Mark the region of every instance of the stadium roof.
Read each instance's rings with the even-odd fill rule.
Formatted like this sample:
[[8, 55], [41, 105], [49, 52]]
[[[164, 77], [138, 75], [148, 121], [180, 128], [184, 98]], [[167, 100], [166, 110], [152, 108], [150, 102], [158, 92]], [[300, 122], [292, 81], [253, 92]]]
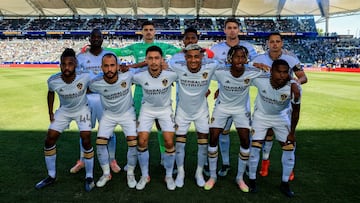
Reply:
[[278, 16], [301, 15], [314, 15], [326, 17], [338, 14], [351, 13], [355, 13], [360, 11], [360, 1], [356, 0], [120, 0], [27, 0], [1, 0], [0, 9], [0, 16], [61, 16], [84, 15], [128, 15], [135, 16], [156, 15], [165, 16], [169, 15], [214, 16]]

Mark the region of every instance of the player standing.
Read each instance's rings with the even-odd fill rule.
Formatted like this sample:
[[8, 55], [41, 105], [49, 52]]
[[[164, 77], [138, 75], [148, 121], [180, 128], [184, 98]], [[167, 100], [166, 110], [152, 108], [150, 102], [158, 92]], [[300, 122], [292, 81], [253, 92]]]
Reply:
[[238, 172], [236, 178], [236, 183], [243, 192], [248, 192], [249, 188], [248, 187], [243, 179], [243, 175], [249, 158], [250, 148], [249, 150], [250, 139], [249, 135], [250, 129], [250, 103], [249, 90], [251, 82], [253, 79], [263, 74], [264, 72], [247, 65], [248, 61], [248, 52], [246, 48], [242, 46], [236, 45], [231, 47], [228, 53], [227, 62], [231, 65], [230, 69], [227, 67], [215, 71], [213, 79], [219, 82], [219, 93], [210, 122], [210, 141], [208, 151], [210, 171], [210, 178], [206, 183], [204, 189], [209, 190], [213, 188], [217, 180], [217, 176], [216, 172], [218, 156], [218, 148], [219, 136], [223, 129], [229, 117], [233, 119], [240, 141], [240, 146], [238, 158]]
[[[95, 185], [93, 179], [94, 151], [91, 142], [91, 121], [90, 119], [91, 113], [87, 103], [86, 93], [88, 85], [90, 81], [90, 75], [86, 73], [80, 74], [75, 71], [77, 64], [77, 62], [74, 50], [68, 48], [63, 51], [60, 60], [60, 66], [61, 72], [53, 75], [48, 80], [48, 94], [47, 98], [50, 121], [51, 122], [46, 136], [44, 149], [45, 161], [48, 172], [48, 177], [36, 184], [35, 188], [40, 189], [54, 183], [56, 179], [56, 158], [57, 156], [56, 143], [60, 135], [68, 126], [73, 120], [77, 123], [80, 133], [84, 155], [84, 163], [86, 171], [85, 180], [85, 191], [91, 191]], [[53, 110], [55, 91], [60, 99], [60, 106], [54, 114]]]
[[203, 175], [203, 168], [206, 161], [209, 126], [209, 116], [208, 105], [206, 97], [212, 75], [219, 66], [220, 64], [214, 60], [203, 59], [204, 51], [206, 51], [196, 44], [189, 44], [184, 50], [186, 61], [180, 61], [170, 60], [169, 68], [176, 72], [179, 78], [178, 81], [178, 96], [179, 100], [177, 104], [175, 121], [176, 123], [176, 163], [178, 171], [175, 183], [177, 187], [183, 187], [185, 175], [184, 164], [186, 139], [188, 130], [192, 121], [196, 126], [197, 135], [198, 150], [197, 157], [197, 168], [195, 174], [195, 178], [198, 186], [202, 187], [206, 184]]
[[[253, 84], [258, 88], [258, 94], [255, 100], [255, 104], [252, 122], [252, 146], [250, 151], [249, 166], [249, 188], [250, 192], [257, 192], [256, 181], [256, 173], [258, 164], [260, 157], [260, 151], [268, 129], [272, 129], [275, 133], [276, 138], [282, 147], [282, 156], [281, 160], [282, 164], [282, 179], [280, 189], [286, 196], [293, 197], [294, 195], [289, 186], [289, 177], [293, 169], [295, 161], [295, 156], [294, 152], [295, 146], [295, 130], [299, 119], [301, 91], [296, 81], [290, 82], [291, 77], [290, 72], [291, 70], [289, 64], [284, 60], [278, 59], [273, 62], [270, 73], [271, 74], [270, 78], [258, 78], [253, 80]], [[291, 118], [288, 114], [290, 104], [292, 109]]]
[[[150, 21], [145, 21], [142, 25], [142, 30], [141, 32], [143, 41], [139, 43], [135, 43], [122, 48], [112, 48], [114, 49], [106, 48], [112, 51], [118, 56], [133, 56], [137, 64], [131, 65], [129, 67], [137, 66], [141, 67], [147, 65], [145, 61], [147, 47], [148, 48], [151, 46], [156, 46], [160, 47], [165, 56], [168, 55], [173, 55], [181, 50], [181, 49], [172, 45], [165, 43], [155, 41], [155, 36], [156, 32], [154, 23]], [[134, 102], [136, 113], [136, 117], [139, 118], [140, 110], [143, 94], [142, 90], [140, 85], [136, 85], [134, 92]], [[163, 157], [165, 150], [163, 137], [160, 129], [158, 123], [156, 123], [158, 128], [158, 138], [160, 147], [161, 157]], [[163, 158], [160, 160], [163, 161]]]
[[136, 148], [137, 144], [136, 123], [136, 119], [131, 90], [132, 80], [132, 72], [118, 73], [118, 59], [113, 53], [108, 53], [103, 56], [101, 68], [102, 68], [102, 74], [100, 74], [90, 82], [89, 89], [91, 91], [99, 94], [104, 111], [100, 121], [96, 144], [97, 144], [97, 153], [100, 165], [103, 171], [103, 174], [96, 184], [99, 187], [103, 187], [112, 177], [110, 172], [108, 147], [107, 147], [109, 139], [118, 124], [121, 126], [124, 133], [125, 134], [128, 147], [127, 158], [128, 167], [127, 172], [127, 183], [130, 188], [134, 188], [137, 182], [135, 181], [134, 171], [137, 161], [137, 155]]
[[[112, 52], [107, 51], [102, 48], [103, 36], [100, 29], [93, 29], [90, 35], [89, 41], [90, 43], [90, 49], [84, 52], [77, 55], [78, 63], [78, 70], [91, 73], [93, 77], [102, 72], [101, 67], [101, 63], [102, 57], [106, 54]], [[100, 95], [96, 93], [88, 93], [87, 96], [90, 108], [91, 108], [91, 116], [92, 128], [94, 128], [96, 124], [96, 119], [99, 123], [103, 112], [103, 108], [100, 101]], [[116, 136], [114, 132], [109, 140], [107, 147], [109, 152], [110, 160], [110, 164], [111, 168], [114, 173], [118, 173], [121, 169], [118, 165], [115, 158], [116, 146]], [[84, 151], [80, 150], [80, 158], [75, 165], [70, 170], [71, 173], [76, 173], [84, 167], [84, 161], [83, 152]]]
[[[249, 53], [249, 59], [252, 60], [257, 55], [256, 51], [252, 45], [248, 42], [239, 39], [240, 25], [237, 19], [233, 18], [228, 18], [224, 23], [224, 32], [226, 37], [226, 41], [218, 43], [211, 47], [211, 49], [214, 53], [216, 59], [220, 60], [221, 62], [226, 63], [228, 51], [229, 51], [231, 47], [238, 45], [246, 47]], [[223, 131], [220, 135], [219, 140], [219, 145], [221, 153], [222, 161], [222, 166], [218, 173], [219, 176], [226, 176], [230, 168], [230, 159], [229, 155], [230, 151], [230, 130], [232, 122], [232, 118], [230, 116], [227, 122]]]
[[146, 58], [145, 60], [149, 67], [143, 69], [142, 71], [134, 75], [133, 79], [134, 83], [139, 84], [142, 88], [143, 93], [142, 104], [138, 121], [138, 126], [137, 130], [138, 134], [138, 159], [142, 175], [136, 186], [136, 190], [143, 190], [148, 182], [150, 181], [149, 170], [149, 155], [148, 146], [149, 136], [155, 119], [157, 119], [162, 130], [165, 146], [164, 163], [164, 167], [166, 171], [165, 180], [168, 190], [175, 190], [176, 186], [172, 176], [175, 158], [175, 150], [173, 138], [174, 138], [175, 125], [173, 111], [171, 101], [171, 92], [172, 84], [177, 78], [176, 73], [162, 69], [163, 54], [161, 48], [156, 46], [151, 46], [146, 51]]
[[[254, 58], [253, 63], [261, 63], [271, 67], [273, 61], [277, 59], [281, 59], [286, 60], [290, 67], [290, 74], [296, 76], [295, 80], [297, 81], [299, 85], [307, 83], [307, 78], [305, 73], [302, 67], [301, 67], [299, 59], [294, 55], [287, 51], [283, 50], [283, 41], [280, 33], [271, 33], [268, 38], [267, 44], [269, 49], [266, 53], [260, 55]], [[273, 140], [274, 132], [270, 129], [269, 129], [265, 140], [262, 152], [262, 161], [261, 168], [259, 172], [260, 176], [268, 176], [268, 171], [270, 164], [270, 160], [269, 158], [271, 149], [273, 144]], [[290, 180], [294, 180], [294, 172], [290, 176]]]

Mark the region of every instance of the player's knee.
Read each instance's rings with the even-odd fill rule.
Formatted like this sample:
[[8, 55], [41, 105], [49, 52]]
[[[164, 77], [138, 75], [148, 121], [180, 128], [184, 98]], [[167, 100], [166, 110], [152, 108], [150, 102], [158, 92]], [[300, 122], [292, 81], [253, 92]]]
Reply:
[[169, 148], [167, 146], [165, 149], [165, 153], [168, 154], [175, 154], [175, 147], [173, 146]]

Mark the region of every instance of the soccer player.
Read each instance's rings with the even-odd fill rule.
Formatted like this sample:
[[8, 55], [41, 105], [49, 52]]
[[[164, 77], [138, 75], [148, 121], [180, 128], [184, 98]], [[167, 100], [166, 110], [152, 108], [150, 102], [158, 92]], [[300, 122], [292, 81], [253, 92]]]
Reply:
[[208, 149], [210, 172], [210, 178], [206, 183], [204, 189], [209, 190], [213, 188], [217, 180], [217, 176], [216, 172], [218, 156], [218, 148], [219, 136], [223, 129], [229, 117], [233, 119], [240, 141], [240, 146], [238, 158], [238, 172], [236, 178], [236, 182], [242, 192], [247, 192], [250, 190], [242, 178], [248, 161], [250, 149], [249, 150], [250, 139], [249, 135], [250, 129], [250, 103], [249, 90], [251, 82], [253, 79], [265, 73], [256, 68], [250, 67], [247, 65], [248, 61], [248, 52], [246, 48], [242, 46], [236, 45], [231, 47], [228, 53], [227, 62], [231, 65], [230, 69], [226, 67], [222, 69], [216, 70], [212, 80], [218, 81], [219, 87], [219, 93], [210, 122], [210, 141]]
[[[145, 60], [145, 56], [146, 49], [152, 46], [156, 46], [160, 47], [165, 56], [168, 55], [173, 55], [181, 50], [181, 49], [172, 45], [165, 43], [155, 41], [155, 36], [156, 32], [154, 24], [152, 21], [145, 21], [142, 25], [142, 30], [141, 32], [143, 37], [143, 41], [139, 43], [135, 43], [127, 46], [123, 48], [106, 48], [112, 51], [118, 56], [134, 56], [136, 64], [129, 66], [131, 67], [135, 66], [137, 67], [147, 65]], [[141, 104], [143, 93], [140, 85], [136, 85], [134, 92], [134, 101], [136, 113], [137, 119], [139, 116]], [[160, 147], [161, 157], [163, 157], [165, 150], [163, 137], [161, 131], [157, 122], [156, 123], [159, 130], [158, 133], [158, 138]], [[163, 158], [160, 159], [163, 161]]]
[[[293, 197], [294, 195], [289, 186], [289, 177], [293, 169], [295, 158], [294, 150], [295, 146], [295, 131], [299, 118], [301, 93], [300, 86], [294, 81], [290, 81], [291, 77], [290, 73], [291, 69], [288, 63], [284, 60], [280, 59], [275, 59], [270, 70], [271, 75], [270, 78], [257, 78], [253, 80], [253, 85], [258, 88], [258, 94], [255, 101], [254, 111], [252, 121], [252, 146], [250, 150], [249, 167], [249, 188], [250, 192], [257, 192], [256, 181], [256, 173], [258, 164], [260, 157], [260, 151], [268, 129], [272, 129], [275, 133], [276, 138], [282, 147], [282, 156], [281, 160], [282, 164], [282, 179], [280, 187], [281, 192], [289, 197]], [[290, 120], [288, 113], [290, 104], [292, 109]]]
[[[224, 63], [226, 63], [228, 52], [232, 46], [238, 45], [246, 47], [249, 53], [249, 59], [252, 60], [257, 54], [257, 53], [253, 46], [248, 42], [239, 39], [238, 35], [240, 31], [240, 23], [234, 18], [228, 18], [224, 23], [224, 32], [226, 37], [226, 41], [218, 43], [211, 47], [211, 49], [214, 53], [215, 57], [214, 58], [219, 60]], [[230, 149], [230, 130], [232, 122], [232, 118], [230, 117], [226, 124], [223, 131], [220, 135], [219, 140], [219, 145], [221, 153], [222, 161], [222, 166], [218, 173], [219, 176], [226, 176], [230, 168], [230, 159], [229, 155]]]
[[[78, 54], [77, 58], [78, 60], [78, 70], [91, 73], [93, 77], [102, 72], [101, 67], [101, 63], [102, 57], [106, 54], [111, 52], [103, 49], [102, 46], [103, 41], [103, 37], [100, 29], [93, 29], [90, 35], [89, 41], [90, 43], [90, 48], [83, 53]], [[99, 122], [103, 113], [103, 108], [100, 101], [100, 95], [96, 93], [88, 93], [87, 96], [90, 108], [91, 108], [91, 116], [92, 128], [94, 128], [96, 124], [96, 120]], [[110, 164], [111, 168], [114, 173], [118, 173], [121, 169], [118, 165], [115, 158], [116, 146], [116, 136], [114, 132], [109, 140], [108, 144], [108, 148], [110, 159]], [[70, 170], [71, 173], [76, 173], [84, 167], [84, 160], [82, 148], [80, 146], [80, 158], [74, 166]]]
[[[85, 176], [85, 191], [91, 191], [94, 187], [93, 175], [94, 151], [91, 142], [91, 113], [87, 103], [86, 92], [91, 78], [89, 74], [85, 73], [80, 74], [75, 71], [77, 64], [76, 56], [74, 50], [68, 48], [63, 51], [60, 60], [60, 66], [61, 72], [53, 75], [48, 79], [48, 94], [47, 98], [49, 117], [51, 122], [46, 136], [44, 149], [45, 161], [48, 172], [48, 177], [36, 184], [36, 189], [40, 189], [54, 183], [56, 179], [56, 155], [57, 157], [56, 142], [60, 135], [68, 126], [73, 120], [77, 123], [82, 141], [82, 146], [84, 154], [84, 160], [86, 173]], [[60, 106], [54, 114], [53, 110], [55, 91], [60, 99]]]
[[175, 121], [176, 123], [176, 162], [178, 173], [175, 181], [176, 187], [183, 187], [184, 183], [185, 173], [184, 166], [185, 148], [187, 133], [191, 123], [194, 122], [196, 128], [197, 134], [198, 151], [197, 156], [197, 168], [195, 174], [196, 183], [200, 187], [202, 187], [206, 184], [203, 176], [203, 168], [206, 161], [209, 126], [209, 116], [208, 105], [206, 97], [211, 78], [216, 69], [220, 65], [216, 60], [203, 59], [204, 51], [206, 51], [196, 44], [189, 44], [184, 50], [186, 61], [178, 61], [170, 60], [169, 68], [176, 72], [179, 78], [178, 84], [179, 84], [178, 90], [179, 100], [177, 104]]
[[102, 68], [102, 74], [100, 74], [91, 81], [89, 86], [89, 90], [99, 94], [104, 111], [99, 124], [99, 128], [96, 142], [98, 159], [104, 174], [99, 179], [96, 184], [97, 187], [103, 187], [112, 177], [110, 172], [108, 147], [107, 147], [109, 139], [112, 135], [115, 128], [118, 124], [121, 126], [124, 133], [125, 134], [128, 147], [127, 158], [128, 167], [127, 170], [127, 183], [129, 188], [135, 188], [137, 183], [134, 175], [134, 171], [137, 161], [137, 153], [136, 148], [137, 144], [136, 123], [136, 119], [131, 90], [132, 80], [132, 73], [129, 71], [125, 73], [118, 73], [118, 58], [112, 53], [108, 53], [103, 56], [101, 68]]
[[176, 186], [172, 176], [175, 158], [175, 150], [173, 138], [174, 138], [175, 126], [172, 106], [171, 101], [171, 92], [172, 84], [177, 78], [176, 73], [166, 70], [162, 70], [163, 53], [160, 47], [156, 46], [151, 46], [146, 51], [146, 58], [145, 60], [149, 67], [142, 69], [144, 70], [134, 75], [133, 79], [134, 83], [138, 84], [142, 87], [143, 95], [143, 99], [138, 120], [138, 126], [137, 130], [138, 134], [138, 159], [142, 175], [136, 186], [136, 190], [143, 190], [148, 182], [150, 181], [149, 170], [149, 155], [148, 146], [149, 136], [155, 119], [158, 119], [159, 124], [163, 132], [163, 136], [165, 145], [164, 163], [164, 167], [166, 171], [165, 180], [168, 190], [175, 190]]
[[[254, 58], [253, 63], [260, 63], [265, 64], [271, 67], [274, 60], [278, 59], [282, 59], [288, 62], [290, 66], [290, 74], [297, 76], [293, 79], [298, 82], [299, 85], [307, 82], [307, 78], [305, 73], [303, 69], [300, 65], [300, 62], [298, 58], [290, 52], [283, 50], [283, 41], [280, 33], [271, 33], [268, 38], [267, 44], [269, 49], [266, 53], [260, 55]], [[261, 176], [268, 176], [268, 171], [270, 164], [270, 160], [269, 158], [271, 149], [273, 144], [273, 140], [274, 132], [269, 128], [264, 144], [262, 154], [262, 161], [261, 168], [259, 172]], [[294, 172], [290, 176], [290, 180], [294, 180]]]

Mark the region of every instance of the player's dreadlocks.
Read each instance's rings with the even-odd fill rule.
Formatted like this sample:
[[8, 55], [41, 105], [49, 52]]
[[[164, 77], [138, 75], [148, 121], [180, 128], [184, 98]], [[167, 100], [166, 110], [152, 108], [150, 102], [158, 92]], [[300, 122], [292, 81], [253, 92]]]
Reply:
[[229, 51], [228, 50], [227, 58], [227, 62], [230, 63], [232, 62], [232, 58], [234, 54], [237, 50], [240, 50], [244, 52], [245, 53], [245, 57], [248, 58], [248, 51], [246, 47], [238, 45], [234, 45], [236, 46], [231, 47]]

